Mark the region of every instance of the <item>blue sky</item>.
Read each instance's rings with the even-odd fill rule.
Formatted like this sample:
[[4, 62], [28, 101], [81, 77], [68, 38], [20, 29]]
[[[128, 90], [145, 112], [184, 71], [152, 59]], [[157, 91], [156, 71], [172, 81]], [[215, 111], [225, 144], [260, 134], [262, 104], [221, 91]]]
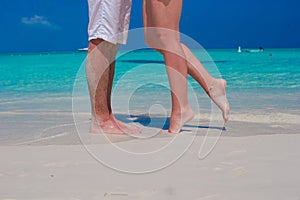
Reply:
[[[238, 45], [249, 48], [254, 48], [260, 46], [267, 48], [278, 47], [300, 47], [300, 0], [254, 0], [250, 1], [242, 0], [211, 0], [207, 1], [197, 0], [185, 0], [184, 4], [181, 23], [181, 32], [186, 34], [196, 40], [206, 48], [234, 48]], [[29, 52], [52, 51], [70, 51], [87, 46], [87, 27], [88, 19], [87, 0], [1, 0], [0, 7], [0, 52]], [[133, 0], [133, 4], [131, 20], [131, 28], [142, 27], [141, 10], [141, 0]]]

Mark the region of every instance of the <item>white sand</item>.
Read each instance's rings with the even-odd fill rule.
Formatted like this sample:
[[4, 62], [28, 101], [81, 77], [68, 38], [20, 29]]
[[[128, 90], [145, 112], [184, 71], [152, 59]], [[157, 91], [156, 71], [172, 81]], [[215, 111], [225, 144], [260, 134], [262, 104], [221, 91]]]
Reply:
[[[300, 178], [299, 174], [300, 164], [300, 135], [276, 135], [264, 136], [260, 135], [251, 137], [222, 137], [213, 151], [205, 160], [198, 160], [198, 152], [204, 136], [197, 136], [194, 143], [184, 156], [172, 165], [162, 170], [147, 174], [135, 175], [118, 172], [103, 165], [90, 156], [82, 145], [16, 146], [0, 146], [1, 165], [0, 172], [0, 199], [110, 199], [114, 200], [157, 199], [184, 199], [207, 200], [236, 199], [277, 200], [300, 200]], [[141, 140], [130, 140], [119, 143], [124, 147], [133, 147], [140, 148]], [[152, 140], [153, 144], [168, 141], [172, 137], [162, 137]], [[183, 140], [192, 136], [186, 135], [181, 135], [177, 138]], [[137, 166], [142, 163], [133, 163]], [[104, 146], [110, 144], [98, 144]]]
[[[0, 150], [0, 199], [51, 199], [68, 200], [83, 199], [92, 200], [96, 199], [125, 200], [164, 200], [168, 199], [177, 200], [187, 199], [192, 200], [254, 200], [300, 200], [300, 176], [298, 171], [300, 167], [300, 127], [299, 122], [300, 116], [296, 113], [259, 113], [255, 112], [247, 113], [232, 113], [231, 120], [219, 140], [214, 136], [218, 136], [220, 129], [209, 124], [210, 115], [203, 113], [195, 118], [189, 126], [183, 127], [185, 131], [177, 136], [153, 135], [159, 129], [154, 127], [160, 123], [160, 118], [153, 119], [153, 126], [144, 128], [143, 137], [154, 136], [150, 139], [137, 139], [127, 136], [109, 135], [110, 144], [103, 135], [81, 135], [87, 145], [82, 145], [72, 123], [72, 115], [68, 113], [42, 113], [38, 116], [33, 113], [2, 113], [2, 126], [1, 134], [4, 138]], [[199, 151], [208, 131], [211, 131], [203, 150], [200, 155], [205, 154], [214, 143], [218, 142], [212, 152], [204, 159], [199, 159]], [[88, 121], [81, 124], [79, 129], [87, 131]], [[142, 173], [143, 169], [149, 171], [162, 167], [166, 168], [149, 173]], [[200, 120], [197, 135], [192, 134], [197, 128], [194, 123]], [[141, 174], [124, 173], [119, 171], [140, 172]], [[87, 114], [83, 116], [82, 122], [88, 120]], [[147, 118], [140, 117], [140, 122], [147, 121]], [[25, 139], [19, 137], [23, 130]], [[122, 120], [126, 120], [125, 116], [118, 115]], [[116, 151], [121, 148], [125, 154]], [[182, 156], [177, 161], [175, 156]], [[114, 171], [111, 167], [120, 169]], [[29, 129], [35, 130], [30, 134]], [[6, 141], [4, 136], [9, 137]], [[18, 127], [14, 125], [17, 121]]]

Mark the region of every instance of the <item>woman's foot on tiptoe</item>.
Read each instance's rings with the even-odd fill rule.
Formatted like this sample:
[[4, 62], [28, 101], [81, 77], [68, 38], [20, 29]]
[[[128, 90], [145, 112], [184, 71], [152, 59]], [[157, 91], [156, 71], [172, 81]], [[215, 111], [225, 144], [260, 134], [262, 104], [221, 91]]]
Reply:
[[184, 110], [180, 113], [175, 113], [173, 112], [170, 119], [170, 126], [168, 130], [167, 131], [163, 131], [164, 134], [176, 134], [180, 132], [182, 127], [187, 123], [193, 119], [195, 114], [194, 113], [192, 109], [191, 109], [189, 105], [187, 108], [183, 109]]

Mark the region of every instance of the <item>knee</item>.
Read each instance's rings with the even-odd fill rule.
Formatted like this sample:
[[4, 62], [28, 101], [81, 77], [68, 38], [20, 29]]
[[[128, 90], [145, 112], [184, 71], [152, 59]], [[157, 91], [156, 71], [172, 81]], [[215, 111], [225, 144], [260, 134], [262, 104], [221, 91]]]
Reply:
[[99, 38], [97, 39], [93, 39], [89, 41], [88, 50], [89, 52], [93, 51], [97, 46], [100, 51], [106, 50], [104, 51], [113, 51], [113, 52], [117, 50], [118, 49], [118, 45], [116, 44], [111, 43], [103, 39]]
[[151, 30], [146, 32], [145, 33], [145, 40], [147, 45], [152, 48], [162, 53], [165, 51], [172, 50], [169, 48], [172, 48], [172, 43], [174, 43], [175, 42], [171, 34], [168, 33], [168, 31], [162, 30]]
[[98, 45], [104, 41], [103, 39], [93, 39], [89, 41], [88, 49], [89, 51], [90, 52], [95, 49]]

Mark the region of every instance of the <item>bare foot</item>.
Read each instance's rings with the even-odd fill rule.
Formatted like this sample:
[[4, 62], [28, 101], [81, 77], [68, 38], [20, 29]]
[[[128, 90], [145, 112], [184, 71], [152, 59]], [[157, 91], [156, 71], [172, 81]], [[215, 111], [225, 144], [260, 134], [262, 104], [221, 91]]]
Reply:
[[193, 119], [195, 114], [194, 114], [193, 110], [189, 107], [185, 109], [184, 109], [182, 113], [177, 114], [173, 114], [173, 112], [170, 119], [170, 125], [169, 129], [166, 133], [176, 134], [180, 132], [181, 129], [184, 125], [185, 124]]
[[208, 94], [209, 96], [217, 106], [221, 109], [223, 118], [225, 122], [227, 122], [229, 118], [229, 109], [230, 111], [229, 103], [226, 96], [226, 81], [223, 79], [215, 79], [210, 87]]
[[112, 134], [134, 134], [141, 133], [142, 129], [139, 128], [131, 125], [129, 125], [118, 120], [112, 116], [110, 116], [112, 117], [108, 120], [104, 122], [100, 122], [94, 119], [92, 119], [90, 126], [90, 133], [94, 133], [95, 134], [99, 133]]
[[126, 134], [126, 132], [119, 128], [116, 123], [112, 120], [108, 120], [104, 122], [99, 122], [96, 120], [92, 119], [90, 126], [90, 133], [95, 134], [103, 133], [112, 134]]
[[121, 130], [129, 134], [137, 134], [142, 132], [142, 129], [138, 127], [124, 123], [124, 122], [117, 120], [113, 115], [111, 118], [117, 125]]

